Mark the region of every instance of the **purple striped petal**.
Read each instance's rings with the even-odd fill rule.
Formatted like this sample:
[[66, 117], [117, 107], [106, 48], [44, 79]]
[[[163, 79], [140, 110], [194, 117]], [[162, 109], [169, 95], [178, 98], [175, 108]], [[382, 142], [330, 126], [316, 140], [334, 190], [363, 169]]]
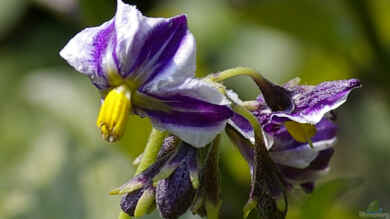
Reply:
[[316, 135], [312, 139], [313, 144], [314, 148], [312, 148], [306, 143], [301, 143], [294, 140], [284, 127], [281, 128], [279, 132], [275, 135], [273, 135], [274, 139], [274, 144], [270, 151], [270, 156], [276, 163], [287, 166], [298, 168], [300, 169], [305, 168], [318, 156], [319, 151], [327, 149], [334, 145], [336, 142], [336, 127], [330, 120], [324, 119], [316, 125], [317, 131]]
[[[292, 92], [292, 98], [296, 108], [291, 113], [281, 112], [275, 112], [271, 113], [272, 121], [277, 121], [282, 122], [287, 119], [302, 123], [306, 123], [317, 124], [325, 115], [325, 114], [337, 108], [345, 102], [349, 94], [352, 90], [361, 86], [360, 81], [356, 79], [348, 79], [350, 80], [345, 80], [324, 82], [315, 86], [308, 86], [304, 85], [298, 86], [285, 86], [285, 88]], [[264, 102], [261, 96], [258, 98], [259, 102]], [[270, 114], [266, 111], [264, 112], [259, 112], [259, 114]], [[268, 117], [263, 119], [270, 119]]]
[[77, 70], [88, 75], [92, 78], [92, 82], [100, 89], [105, 89], [123, 83], [123, 80], [130, 80], [136, 83], [142, 89], [148, 90], [147, 86], [153, 87], [155, 83], [170, 82], [177, 85], [184, 81], [189, 77], [193, 77], [195, 70], [195, 41], [192, 35], [187, 28], [186, 16], [182, 15], [171, 18], [151, 18], [143, 16], [134, 6], [127, 5], [120, 0], [118, 0], [117, 10], [114, 18], [98, 27], [86, 28], [69, 41], [69, 42], [59, 54], [72, 66]]
[[[334, 145], [336, 142], [336, 131], [337, 127], [330, 121], [326, 119], [322, 119], [316, 126], [317, 132], [315, 136], [313, 136], [312, 140], [314, 148], [311, 148], [309, 144], [295, 141], [291, 135], [287, 131], [285, 127], [279, 127], [279, 130], [271, 135], [273, 142], [273, 144], [269, 152], [271, 157], [274, 162], [283, 165], [298, 168], [300, 169], [305, 168], [315, 159], [320, 151], [327, 149]], [[227, 129], [228, 134], [240, 151], [244, 157], [250, 164], [254, 161], [251, 160], [251, 143], [249, 139], [242, 134], [242, 131], [233, 126], [240, 136]]]
[[[313, 138], [314, 149], [310, 148], [307, 144], [298, 143], [293, 140], [291, 136], [284, 135], [288, 132], [284, 130], [274, 137], [275, 144], [270, 151], [270, 158], [274, 161], [289, 184], [292, 183], [301, 183], [301, 186], [307, 191], [311, 191], [309, 186], [314, 186], [313, 182], [319, 177], [328, 171], [329, 162], [334, 152], [334, 148], [329, 147], [334, 143], [336, 126], [332, 123], [324, 118], [317, 126], [318, 133]], [[240, 133], [237, 129], [230, 125], [226, 126], [226, 133], [251, 167], [251, 174], [253, 174], [254, 161], [253, 158], [254, 155], [252, 143]], [[277, 195], [279, 192], [275, 190], [273, 194]], [[277, 189], [276, 187], [271, 189]]]
[[229, 121], [229, 125], [230, 125], [235, 128], [238, 132], [253, 143], [254, 143], [254, 132], [252, 127], [248, 120], [242, 116], [236, 113], [235, 112]]
[[108, 87], [108, 82], [105, 73], [111, 66], [115, 65], [112, 58], [112, 53], [109, 52], [110, 48], [114, 47], [113, 43], [114, 43], [115, 36], [114, 19], [108, 21], [97, 27], [86, 28], [71, 39], [65, 47], [60, 51], [60, 55], [73, 67], [80, 72], [88, 75], [97, 88], [104, 89]]
[[139, 42], [142, 46], [139, 51], [139, 53], [134, 54], [134, 61], [127, 71], [124, 71], [125, 77], [129, 76], [136, 79], [142, 84], [146, 84], [150, 83], [155, 79], [160, 78], [166, 79], [167, 77], [178, 76], [182, 79], [194, 76], [195, 66], [195, 59], [194, 50], [195, 43], [193, 37], [187, 28], [187, 22], [185, 14], [169, 19], [159, 19], [158, 22], [153, 22], [152, 27], [148, 32], [142, 34], [142, 38], [138, 39], [144, 41]]
[[154, 127], [166, 130], [177, 136], [184, 141], [196, 147], [201, 147], [211, 142], [220, 131], [222, 131], [225, 126], [227, 119], [232, 116], [232, 111], [227, 106], [214, 104], [202, 100], [187, 96], [184, 96], [180, 94], [169, 96], [152, 96], [156, 99], [167, 106], [168, 106], [169, 110], [168, 112], [158, 108], [152, 109], [145, 106], [135, 106], [149, 117], [150, 117]]

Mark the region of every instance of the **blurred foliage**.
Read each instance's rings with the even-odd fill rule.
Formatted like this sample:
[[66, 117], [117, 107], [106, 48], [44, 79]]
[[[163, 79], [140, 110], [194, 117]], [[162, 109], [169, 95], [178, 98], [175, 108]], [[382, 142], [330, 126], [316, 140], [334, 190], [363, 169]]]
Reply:
[[[390, 156], [390, 104], [390, 73], [390, 2], [386, 0], [307, 0], [297, 1], [269, 0], [197, 0], [139, 0], [125, 2], [137, 5], [147, 16], [171, 16], [181, 13], [187, 13], [190, 28], [197, 40], [197, 74], [201, 76], [235, 66], [245, 66], [256, 68], [272, 81], [283, 83], [299, 75], [305, 85], [322, 81], [356, 77], [362, 79], [364, 88], [353, 93], [349, 102], [338, 111], [339, 139], [330, 174], [321, 179], [313, 195], [307, 195], [298, 189], [291, 192], [288, 219], [321, 218], [358, 218], [358, 210], [365, 210], [371, 202], [370, 208], [381, 208], [389, 212], [390, 176], [386, 170]], [[57, 54], [71, 37], [83, 28], [99, 24], [111, 18], [115, 10], [115, 0], [0, 0], [0, 96], [3, 100], [0, 106], [0, 218], [43, 218], [117, 218], [119, 210], [119, 198], [106, 195], [111, 189], [123, 183], [132, 176], [134, 170], [131, 161], [142, 151], [151, 127], [149, 120], [136, 117], [131, 117], [125, 138], [115, 145], [105, 144], [98, 134], [95, 123], [100, 97], [87, 78], [71, 69]], [[243, 206], [248, 198], [250, 177], [248, 166], [225, 136], [222, 140], [221, 159], [223, 202], [221, 219], [240, 218]], [[226, 85], [238, 91], [244, 99], [255, 98], [259, 92], [256, 86], [246, 77], [227, 81]], [[357, 188], [356, 182], [348, 179], [357, 177], [363, 181]], [[143, 218], [160, 218], [155, 213]], [[189, 213], [182, 218], [195, 218]]]

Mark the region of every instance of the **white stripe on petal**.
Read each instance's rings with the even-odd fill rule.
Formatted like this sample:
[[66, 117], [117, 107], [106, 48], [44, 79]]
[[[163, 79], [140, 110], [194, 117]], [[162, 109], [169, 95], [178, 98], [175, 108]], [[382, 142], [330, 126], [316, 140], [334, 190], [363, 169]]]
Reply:
[[212, 141], [218, 134], [222, 132], [226, 125], [226, 121], [218, 123], [214, 126], [206, 127], [196, 127], [182, 126], [173, 124], [159, 123], [152, 120], [153, 127], [162, 130], [166, 130], [178, 137], [185, 142], [195, 147], [199, 148], [203, 147]]
[[305, 168], [310, 165], [310, 164], [317, 156], [320, 151], [324, 150], [333, 146], [336, 142], [336, 137], [326, 140], [315, 142], [313, 144], [314, 148], [312, 148], [307, 144], [290, 149], [285, 150], [281, 151], [270, 151], [270, 155], [273, 161], [280, 164], [301, 169]]

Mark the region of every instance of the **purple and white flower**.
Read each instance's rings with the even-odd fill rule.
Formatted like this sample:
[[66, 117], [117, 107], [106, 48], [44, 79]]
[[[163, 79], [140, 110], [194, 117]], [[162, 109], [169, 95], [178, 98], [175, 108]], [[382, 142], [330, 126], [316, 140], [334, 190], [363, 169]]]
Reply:
[[[279, 168], [286, 181], [291, 184], [300, 184], [307, 191], [311, 191], [317, 178], [327, 172], [329, 168], [328, 164], [334, 151], [332, 147], [336, 142], [336, 125], [328, 118], [330, 113], [346, 101], [349, 94], [352, 90], [361, 86], [359, 81], [354, 79], [324, 82], [316, 86], [302, 85], [298, 85], [298, 80], [293, 80], [287, 83], [283, 87], [289, 93], [293, 107], [283, 111], [272, 111], [261, 94], [256, 101], [256, 109], [252, 111], [253, 115], [257, 118], [263, 129], [265, 137], [265, 143], [271, 158]], [[253, 149], [252, 145], [254, 141], [253, 129], [247, 120], [236, 113], [229, 122], [233, 129], [227, 129], [229, 135], [249, 164], [253, 169]], [[313, 147], [307, 142], [300, 142], [293, 137], [285, 125], [289, 120], [301, 124], [310, 124], [314, 126], [316, 131], [310, 140]], [[231, 99], [240, 102], [234, 94], [230, 93]], [[281, 191], [277, 191], [273, 194], [279, 195]]]
[[[227, 107], [229, 103], [226, 99], [215, 87], [208, 83], [194, 78], [195, 67], [195, 39], [188, 29], [186, 15], [181, 15], [170, 18], [152, 18], [143, 16], [137, 9], [118, 0], [116, 15], [110, 20], [97, 27], [86, 28], [71, 39], [65, 47], [61, 50], [60, 55], [72, 66], [78, 71], [88, 76], [92, 82], [101, 92], [104, 99], [113, 90], [125, 97], [124, 101], [130, 102], [124, 107], [116, 107], [124, 111], [128, 111], [150, 118], [155, 128], [168, 131], [195, 147], [202, 147], [213, 140], [217, 134], [225, 127], [226, 122], [232, 115], [232, 111]], [[126, 121], [119, 113], [118, 121], [109, 123], [110, 119], [101, 108], [102, 117], [98, 124], [105, 138], [110, 141], [115, 141], [122, 133], [123, 127], [115, 127], [119, 124], [125, 127]]]

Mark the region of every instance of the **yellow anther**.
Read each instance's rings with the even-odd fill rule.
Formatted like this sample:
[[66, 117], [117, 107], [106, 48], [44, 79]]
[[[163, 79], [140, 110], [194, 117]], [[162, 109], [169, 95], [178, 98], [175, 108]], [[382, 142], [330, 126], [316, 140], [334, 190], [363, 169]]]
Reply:
[[97, 125], [101, 132], [103, 138], [111, 143], [117, 141], [124, 133], [126, 126], [128, 118], [129, 113], [131, 108], [131, 92], [129, 88], [125, 85], [121, 85], [111, 90], [107, 95], [101, 107], [98, 117], [97, 121]]
[[296, 141], [304, 143], [308, 142], [312, 148], [312, 143], [311, 139], [316, 133], [316, 128], [314, 125], [305, 123], [300, 123], [293, 121], [288, 121], [284, 123], [286, 128], [289, 133]]

